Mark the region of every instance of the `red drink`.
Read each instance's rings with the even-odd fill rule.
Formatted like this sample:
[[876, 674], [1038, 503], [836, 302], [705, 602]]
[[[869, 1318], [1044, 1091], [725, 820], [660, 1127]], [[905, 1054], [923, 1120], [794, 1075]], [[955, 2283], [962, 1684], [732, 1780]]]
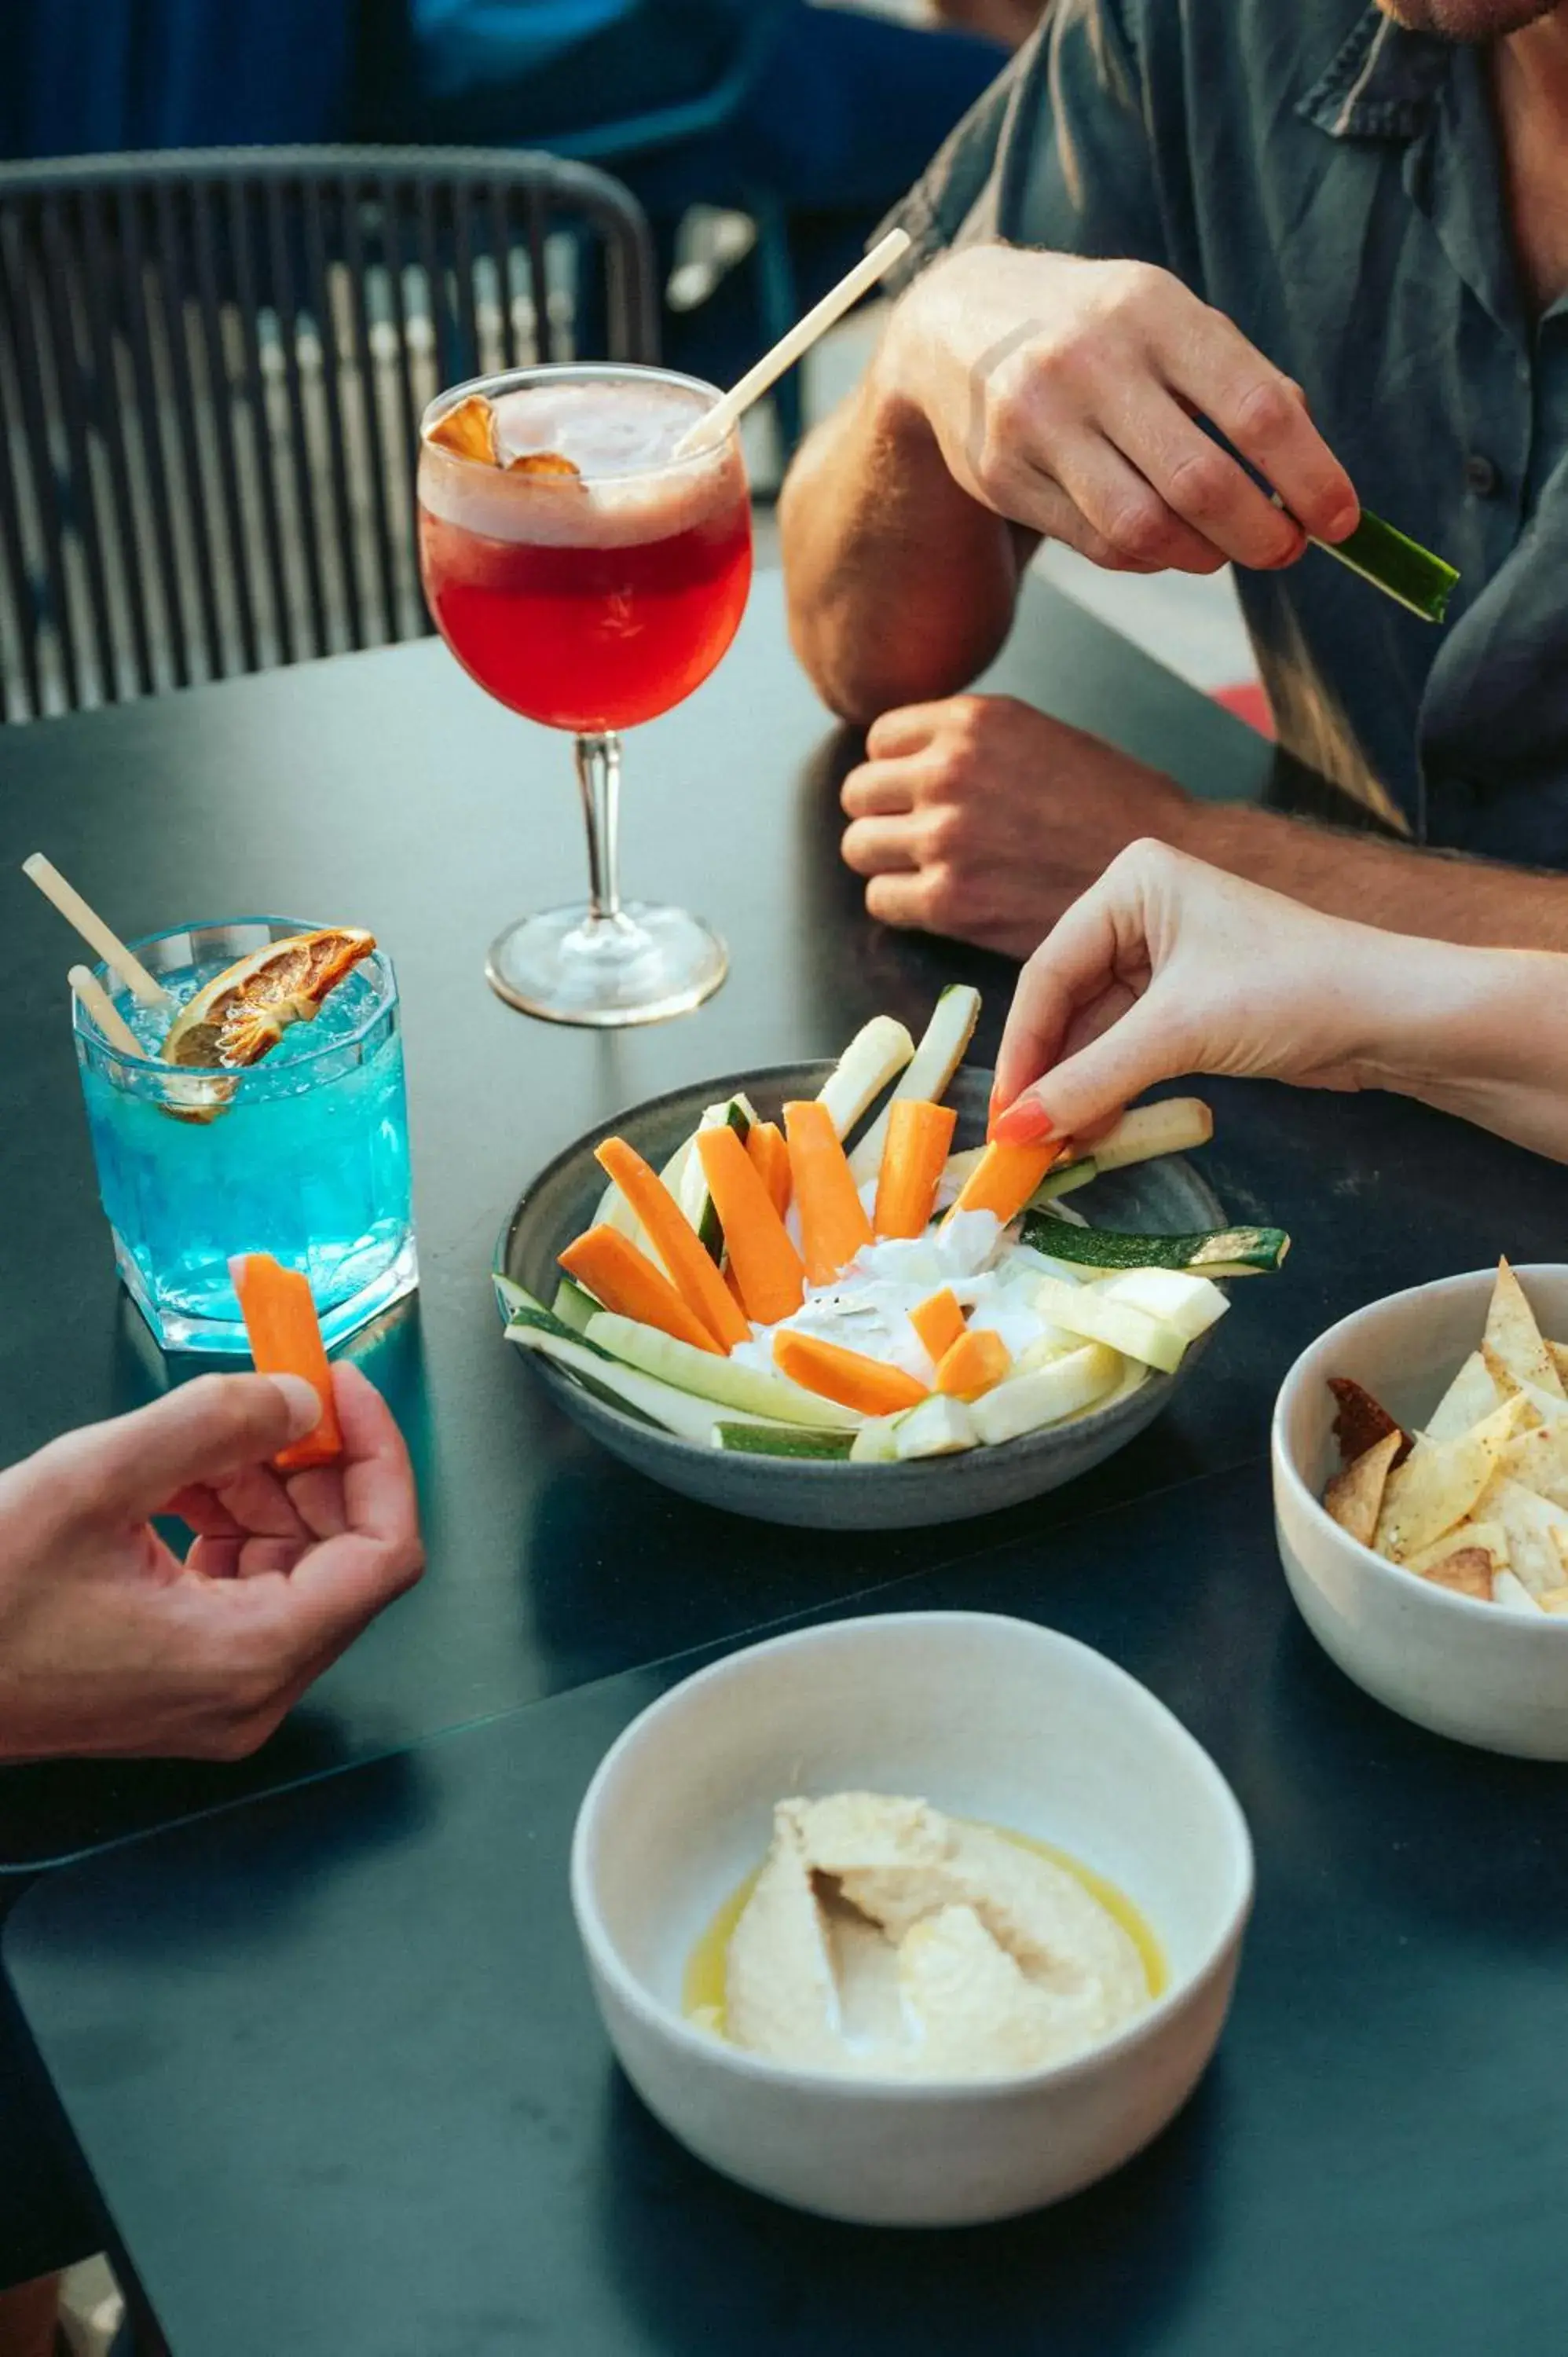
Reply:
[[501, 455], [550, 449], [574, 461], [582, 478], [497, 471], [425, 445], [421, 466], [419, 522], [423, 576], [430, 608], [443, 636], [468, 673], [496, 699], [540, 723], [596, 736], [650, 719], [676, 705], [709, 675], [731, 643], [745, 608], [751, 573], [750, 518], [745, 475], [734, 446], [679, 462], [673, 449], [706, 405], [703, 396], [669, 381], [567, 382], [507, 393], [493, 404]]

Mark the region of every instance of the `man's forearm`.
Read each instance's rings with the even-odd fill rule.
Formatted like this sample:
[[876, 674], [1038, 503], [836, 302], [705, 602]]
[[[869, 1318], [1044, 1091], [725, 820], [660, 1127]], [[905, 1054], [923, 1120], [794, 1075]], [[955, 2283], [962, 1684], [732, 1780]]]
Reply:
[[1011, 527], [955, 484], [924, 418], [885, 389], [875, 366], [862, 387], [810, 437], [791, 468], [779, 506], [792, 644], [828, 705], [844, 718], [864, 725], [894, 706], [945, 695], [965, 686], [996, 653], [1010, 628], [1018, 587], [1019, 559]]
[[1478, 946], [1568, 950], [1568, 877], [1546, 876], [1329, 830], [1247, 806], [1193, 802], [1177, 846], [1286, 894], [1307, 906], [1399, 932]]

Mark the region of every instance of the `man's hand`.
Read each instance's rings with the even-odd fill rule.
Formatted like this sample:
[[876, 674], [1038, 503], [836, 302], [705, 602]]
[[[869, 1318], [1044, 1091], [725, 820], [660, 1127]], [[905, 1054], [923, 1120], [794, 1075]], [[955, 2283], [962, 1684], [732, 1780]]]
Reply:
[[[306, 1689], [382, 1608], [413, 1584], [423, 1566], [413, 1474], [400, 1434], [377, 1392], [353, 1366], [338, 1364], [333, 1382], [346, 1449], [341, 1464], [279, 1479], [269, 1460], [318, 1421], [320, 1405], [309, 1385], [294, 1377], [201, 1377], [139, 1412], [69, 1435], [0, 1476], [0, 1759], [115, 1754], [239, 1759], [260, 1746]], [[165, 1513], [179, 1516], [198, 1534], [184, 1564], [162, 1543], [149, 1518]]]
[[1117, 749], [1014, 699], [965, 695], [885, 714], [868, 731], [866, 760], [845, 780], [841, 801], [850, 821], [842, 843], [845, 863], [865, 877], [868, 913], [887, 923], [940, 933], [1025, 959], [1063, 911], [1127, 844], [1152, 834], [1173, 838], [1184, 833], [1194, 806], [1180, 787]]
[[[909, 404], [923, 416], [957, 485], [1009, 522], [1066, 543], [1109, 569], [1212, 573], [1228, 560], [1262, 570], [1293, 564], [1312, 536], [1337, 542], [1353, 531], [1360, 514], [1351, 480], [1312, 425], [1302, 391], [1170, 273], [1138, 262], [1100, 261], [990, 245], [961, 250], [923, 274], [896, 308], [873, 374], [884, 400]], [[1195, 420], [1207, 418], [1280, 495], [1287, 516]]]

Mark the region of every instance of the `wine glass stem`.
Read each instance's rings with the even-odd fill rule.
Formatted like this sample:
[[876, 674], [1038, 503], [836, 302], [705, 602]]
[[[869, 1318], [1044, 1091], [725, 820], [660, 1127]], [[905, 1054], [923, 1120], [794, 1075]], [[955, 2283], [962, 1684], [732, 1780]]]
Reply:
[[590, 883], [590, 926], [622, 922], [618, 884], [618, 856], [620, 748], [618, 736], [614, 732], [576, 737], [575, 761], [582, 798], [588, 851]]

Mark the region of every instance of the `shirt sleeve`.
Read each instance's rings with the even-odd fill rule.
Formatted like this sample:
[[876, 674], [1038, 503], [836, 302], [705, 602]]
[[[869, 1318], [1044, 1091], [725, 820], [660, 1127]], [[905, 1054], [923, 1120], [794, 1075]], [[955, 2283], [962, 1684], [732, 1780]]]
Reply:
[[905, 285], [943, 252], [979, 242], [1001, 241], [1099, 259], [1133, 258], [1169, 266], [1143, 65], [1123, 0], [1056, 0], [1043, 26], [954, 132], [908, 198], [882, 227], [906, 227], [915, 244], [891, 285]]

